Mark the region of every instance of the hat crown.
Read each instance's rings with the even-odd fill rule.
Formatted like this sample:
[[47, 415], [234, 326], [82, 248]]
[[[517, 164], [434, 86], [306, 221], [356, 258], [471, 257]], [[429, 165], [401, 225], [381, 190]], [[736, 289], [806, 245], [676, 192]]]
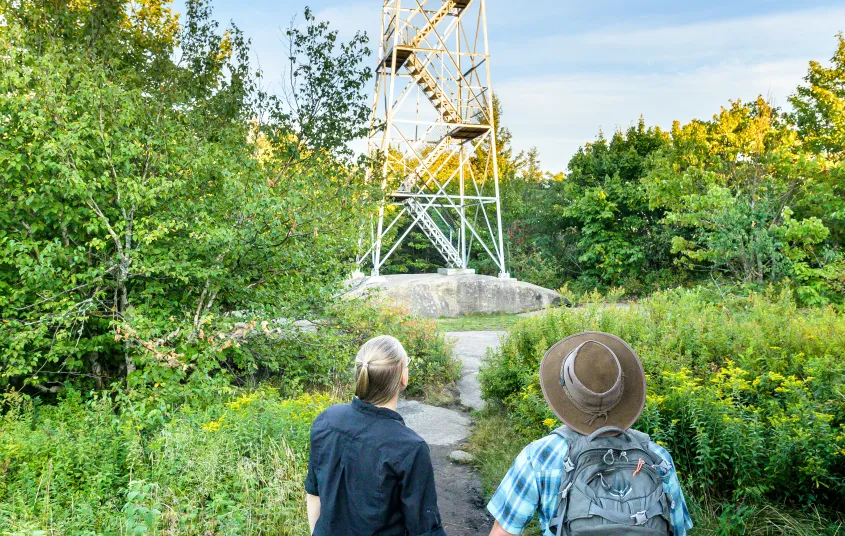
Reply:
[[563, 361], [561, 369], [561, 385], [572, 403], [585, 413], [595, 416], [602, 416], [615, 407], [622, 398], [624, 386], [621, 365], [617, 356], [609, 347], [595, 340], [586, 340], [570, 352]]
[[597, 393], [605, 393], [613, 388], [617, 381], [621, 368], [617, 357], [609, 348], [595, 341], [587, 341], [574, 350], [574, 375], [590, 390]]

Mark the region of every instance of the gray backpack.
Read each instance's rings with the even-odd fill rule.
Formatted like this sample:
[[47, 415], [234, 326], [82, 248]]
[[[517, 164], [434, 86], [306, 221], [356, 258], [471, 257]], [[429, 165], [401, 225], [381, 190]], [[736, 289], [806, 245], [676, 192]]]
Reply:
[[[674, 500], [664, 491], [663, 481], [657, 470], [667, 471], [670, 464], [649, 450], [650, 436], [637, 431], [608, 426], [597, 430], [587, 437], [564, 426], [554, 431], [568, 442], [569, 449], [568, 458], [565, 462], [560, 491], [560, 501], [556, 515], [549, 529], [558, 536], [606, 536], [639, 535], [667, 536], [673, 533], [669, 512]], [[606, 432], [618, 432], [615, 436], [599, 437]]]

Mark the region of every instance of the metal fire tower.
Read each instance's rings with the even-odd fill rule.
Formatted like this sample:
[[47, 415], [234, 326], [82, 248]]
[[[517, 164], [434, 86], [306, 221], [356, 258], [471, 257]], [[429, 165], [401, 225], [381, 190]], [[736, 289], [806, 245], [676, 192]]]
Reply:
[[488, 48], [485, 0], [384, 0], [379, 60], [369, 136], [369, 151], [384, 158], [386, 201], [371, 222], [369, 247], [358, 259], [360, 267], [370, 263], [375, 276], [414, 228], [419, 229], [428, 237], [449, 267], [466, 269], [471, 252], [483, 252], [495, 262], [501, 277], [507, 277], [504, 255], [498, 177], [498, 169]]

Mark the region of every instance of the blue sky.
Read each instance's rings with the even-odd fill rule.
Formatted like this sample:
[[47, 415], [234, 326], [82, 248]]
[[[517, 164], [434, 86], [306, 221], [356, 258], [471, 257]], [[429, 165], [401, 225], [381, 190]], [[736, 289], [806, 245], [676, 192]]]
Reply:
[[[669, 128], [673, 119], [709, 118], [731, 99], [749, 100], [761, 94], [786, 107], [787, 98], [806, 73], [809, 60], [828, 61], [836, 46], [835, 33], [845, 30], [845, 2], [826, 0], [699, 0], [683, 2], [664, 0], [541, 0], [537, 1], [487, 0], [493, 86], [504, 104], [504, 125], [511, 129], [516, 150], [538, 147], [543, 167], [551, 171], [563, 171], [571, 155], [601, 129], [607, 133], [631, 125], [642, 115], [647, 123]], [[252, 40], [255, 56], [271, 89], [282, 74], [284, 51], [281, 40], [282, 32], [307, 4], [345, 37], [360, 29], [374, 35], [379, 32], [381, 3], [377, 0], [212, 0], [216, 18], [222, 22], [235, 21]]]

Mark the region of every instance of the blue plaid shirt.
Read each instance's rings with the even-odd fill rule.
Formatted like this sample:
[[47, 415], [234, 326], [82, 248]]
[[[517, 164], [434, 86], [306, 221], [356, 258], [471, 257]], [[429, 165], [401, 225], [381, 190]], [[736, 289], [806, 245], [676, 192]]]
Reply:
[[[551, 434], [528, 445], [518, 456], [487, 506], [488, 510], [506, 532], [520, 535], [537, 511], [543, 536], [554, 536], [548, 527], [556, 513], [564, 463], [568, 456], [569, 447], [565, 439], [557, 434]], [[667, 461], [671, 468], [663, 477], [664, 489], [675, 500], [670, 512], [671, 521], [674, 528], [674, 536], [685, 536], [687, 530], [693, 526], [670, 453], [652, 441], [649, 449]]]

